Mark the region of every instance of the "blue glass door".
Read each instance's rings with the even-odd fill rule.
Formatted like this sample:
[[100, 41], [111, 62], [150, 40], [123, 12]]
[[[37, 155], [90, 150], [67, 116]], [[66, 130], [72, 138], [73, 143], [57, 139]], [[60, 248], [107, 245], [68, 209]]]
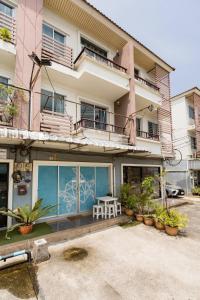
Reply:
[[109, 168], [107, 167], [96, 167], [96, 197], [101, 197], [105, 196], [109, 193], [110, 189], [109, 184]]
[[80, 184], [79, 182], [80, 190], [80, 212], [82, 212], [92, 210], [92, 208], [96, 201], [95, 192], [95, 168], [93, 167], [80, 167]]
[[43, 200], [43, 206], [50, 205], [56, 205], [56, 207], [47, 215], [50, 216], [54, 216], [58, 214], [58, 167], [56, 166], [39, 166], [38, 173], [38, 199], [42, 198]]
[[77, 212], [77, 199], [78, 201], [77, 192], [77, 169], [76, 167], [66, 166], [63, 166], [59, 167], [59, 215], [66, 214], [71, 214], [69, 215], [76, 214]]

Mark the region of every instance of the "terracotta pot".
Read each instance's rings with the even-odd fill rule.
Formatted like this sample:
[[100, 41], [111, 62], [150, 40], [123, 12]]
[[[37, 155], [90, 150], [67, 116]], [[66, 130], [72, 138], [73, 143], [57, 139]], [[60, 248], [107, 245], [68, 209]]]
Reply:
[[156, 229], [161, 230], [165, 230], [165, 228], [164, 224], [160, 223], [162, 222], [156, 221], [154, 219], [154, 222]]
[[23, 235], [30, 233], [32, 230], [33, 226], [31, 223], [30, 225], [26, 225], [22, 226], [19, 227], [19, 232]]
[[178, 227], [172, 227], [165, 225], [165, 230], [168, 235], [172, 236], [176, 236], [178, 233]]
[[125, 211], [126, 215], [130, 217], [133, 216], [133, 210], [131, 209], [126, 208]]
[[143, 222], [144, 217], [142, 216], [144, 215], [138, 214], [135, 215], [137, 221], [139, 222]]
[[148, 226], [153, 226], [154, 224], [154, 219], [151, 217], [145, 217], [144, 215], [144, 224]]

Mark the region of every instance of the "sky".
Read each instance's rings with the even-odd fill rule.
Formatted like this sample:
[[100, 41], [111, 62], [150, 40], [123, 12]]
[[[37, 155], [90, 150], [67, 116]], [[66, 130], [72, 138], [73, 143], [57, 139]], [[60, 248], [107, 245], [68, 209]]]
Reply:
[[177, 69], [171, 73], [171, 96], [197, 86], [200, 88], [200, 0], [89, 0], [90, 3], [100, 10], [119, 25], [172, 66]]

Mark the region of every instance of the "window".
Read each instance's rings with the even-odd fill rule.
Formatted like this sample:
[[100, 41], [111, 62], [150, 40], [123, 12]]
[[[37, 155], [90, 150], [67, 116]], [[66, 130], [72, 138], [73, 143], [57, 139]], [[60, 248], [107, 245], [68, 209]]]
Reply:
[[4, 86], [5, 88], [8, 84], [8, 78], [1, 76], [0, 77], [0, 84], [2, 84], [2, 88], [0, 88], [0, 103], [3, 99], [3, 102], [8, 100], [8, 96], [7, 91], [6, 93]]
[[12, 17], [13, 13], [13, 8], [10, 6], [4, 3], [0, 2], [0, 12], [2, 12], [2, 13], [11, 17]]
[[64, 35], [56, 30], [52, 27], [46, 24], [43, 24], [43, 34], [47, 35], [48, 36], [61, 44], [65, 44], [65, 35]]
[[189, 106], [189, 117], [190, 119], [194, 119], [194, 108], [191, 106]]
[[151, 137], [156, 136], [158, 135], [158, 124], [154, 123], [149, 121], [148, 124], [148, 133], [150, 137], [153, 136]]
[[134, 69], [134, 73], [137, 78], [139, 75], [139, 69], [135, 68]]
[[99, 106], [94, 105], [83, 102], [81, 102], [81, 120], [84, 121], [84, 126], [88, 128], [94, 128], [104, 130], [106, 130], [106, 124], [107, 116], [106, 109]]
[[100, 55], [106, 58], [107, 58], [107, 51], [106, 51], [93, 43], [82, 37], [81, 38], [81, 44], [82, 48], [85, 47], [86, 47]]
[[41, 93], [42, 93], [41, 98], [41, 111], [46, 110], [52, 111], [53, 112], [64, 113], [64, 96], [60, 94], [51, 92], [46, 90], [42, 90]]
[[136, 131], [139, 133], [141, 130], [141, 119], [140, 118], [136, 118]]
[[194, 151], [195, 150], [197, 149], [196, 144], [196, 138], [194, 137], [190, 137], [191, 143], [191, 147]]

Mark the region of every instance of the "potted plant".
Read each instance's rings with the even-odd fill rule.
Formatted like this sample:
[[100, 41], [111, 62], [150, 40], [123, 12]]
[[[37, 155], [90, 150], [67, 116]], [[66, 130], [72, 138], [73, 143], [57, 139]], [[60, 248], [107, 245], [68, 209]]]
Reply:
[[154, 186], [154, 178], [150, 176], [147, 176], [143, 181], [141, 185], [142, 191], [142, 196], [144, 200], [143, 200], [146, 211], [146, 212], [143, 217], [144, 219], [144, 224], [149, 226], [153, 226], [154, 222], [154, 215], [152, 214], [153, 204], [152, 199], [154, 191], [153, 184]]
[[133, 216], [135, 207], [136, 199], [135, 195], [129, 195], [127, 199], [125, 207], [125, 211], [126, 215], [130, 217]]
[[166, 210], [165, 216], [164, 218], [165, 230], [168, 235], [172, 236], [176, 236], [178, 233], [179, 229], [186, 227], [188, 222], [188, 218], [186, 215], [182, 214], [176, 210]]
[[11, 32], [6, 28], [0, 28], [0, 39], [4, 40], [2, 41], [10, 42], [11, 40]]
[[19, 207], [13, 210], [8, 209], [6, 210], [2, 210], [1, 209], [0, 214], [5, 216], [12, 217], [17, 223], [13, 225], [10, 226], [7, 230], [6, 235], [6, 239], [9, 239], [8, 234], [10, 232], [17, 228], [19, 228], [19, 232], [22, 234], [27, 234], [31, 232], [33, 227], [34, 222], [41, 218], [42, 217], [46, 216], [55, 206], [50, 205], [43, 207], [42, 206], [42, 199], [39, 199], [35, 204], [33, 208], [32, 208], [27, 204], [22, 207]]
[[132, 216], [133, 215], [133, 211], [131, 203], [131, 200], [129, 198], [132, 194], [132, 188], [131, 184], [127, 183], [125, 183], [121, 185], [120, 193], [120, 197], [121, 203], [123, 207], [124, 211], [128, 216]]
[[166, 209], [161, 205], [157, 204], [155, 207], [154, 216], [154, 224], [156, 228], [156, 229], [161, 230], [165, 230], [164, 220], [165, 220]]
[[199, 188], [196, 186], [197, 187], [193, 187], [192, 190], [192, 195], [199, 195]]
[[5, 108], [5, 112], [8, 114], [8, 118], [11, 120], [12, 119], [16, 116], [17, 116], [18, 112], [18, 106], [16, 104], [12, 103], [8, 103]]

